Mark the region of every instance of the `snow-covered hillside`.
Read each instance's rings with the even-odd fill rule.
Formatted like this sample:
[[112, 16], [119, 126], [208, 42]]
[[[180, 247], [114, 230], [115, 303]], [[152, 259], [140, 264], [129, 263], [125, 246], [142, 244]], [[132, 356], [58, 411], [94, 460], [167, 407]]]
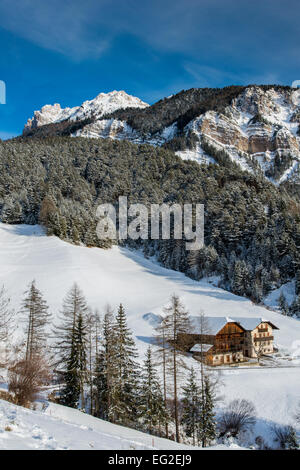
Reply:
[[18, 309], [24, 291], [29, 283], [35, 279], [39, 288], [44, 294], [55, 318], [60, 310], [63, 297], [75, 281], [80, 285], [91, 307], [101, 309], [109, 302], [115, 308], [122, 302], [126, 308], [130, 325], [136, 335], [141, 349], [145, 349], [153, 332], [152, 324], [168, 302], [171, 294], [175, 292], [180, 296], [192, 315], [196, 315], [202, 309], [207, 316], [264, 317], [276, 324], [280, 329], [276, 334], [276, 342], [280, 348], [291, 349], [294, 341], [300, 340], [300, 322], [256, 305], [250, 301], [218, 288], [207, 282], [197, 282], [187, 278], [184, 274], [166, 269], [137, 252], [115, 246], [110, 250], [74, 246], [55, 237], [45, 237], [42, 227], [34, 226], [0, 224], [0, 285], [4, 284], [13, 296], [14, 306]]
[[[46, 237], [39, 226], [16, 226], [0, 224], [0, 285], [4, 283], [13, 299], [14, 307], [19, 310], [22, 295], [29, 282], [35, 279], [38, 287], [44, 294], [53, 314], [54, 322], [58, 314], [64, 296], [75, 280], [79, 283], [91, 307], [101, 310], [108, 302], [115, 308], [121, 301], [124, 305], [128, 316], [129, 324], [135, 335], [138, 348], [142, 356], [152, 341], [153, 326], [172, 293], [176, 292], [180, 296], [192, 315], [196, 315], [201, 310], [209, 316], [262, 317], [269, 320], [280, 328], [275, 333], [275, 342], [279, 349], [278, 363], [272, 361], [264, 367], [242, 367], [238, 369], [230, 368], [222, 371], [222, 385], [220, 391], [225, 403], [233, 397], [248, 398], [255, 403], [259, 417], [257, 433], [267, 434], [266, 429], [270, 423], [286, 423], [293, 420], [293, 416], [299, 400], [300, 378], [300, 322], [254, 304], [250, 301], [213, 286], [208, 281], [196, 282], [179, 273], [162, 268], [157, 263], [145, 259], [142, 254], [118, 247], [108, 250], [74, 246], [54, 237]], [[190, 358], [189, 364], [194, 364], [197, 368], [198, 363]], [[22, 330], [22, 324], [19, 320], [19, 334]]]
[[186, 449], [190, 447], [172, 441], [151, 436], [147, 434], [106, 422], [70, 408], [50, 403], [44, 411], [34, 411], [23, 408], [4, 401], [0, 400], [0, 450], [127, 450], [149, 450], [162, 449], [167, 450]]

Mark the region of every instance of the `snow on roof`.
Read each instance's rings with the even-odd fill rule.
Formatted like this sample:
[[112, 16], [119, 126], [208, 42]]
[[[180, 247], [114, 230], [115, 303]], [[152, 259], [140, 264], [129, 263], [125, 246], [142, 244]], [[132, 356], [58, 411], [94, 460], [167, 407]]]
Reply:
[[256, 327], [262, 323], [269, 323], [273, 328], [277, 329], [277, 328], [273, 323], [268, 320], [264, 318], [256, 317], [250, 318], [252, 317], [246, 317], [248, 318], [242, 317], [234, 317], [234, 321], [235, 321], [241, 325], [245, 330], [251, 331], [255, 329]]
[[[201, 349], [202, 351], [202, 352], [206, 352], [214, 345], [210, 344], [195, 344], [190, 350], [190, 352], [201, 352]], [[201, 348], [202, 346], [202, 349]]]
[[[250, 331], [254, 330], [257, 326], [263, 322], [271, 324], [273, 328], [277, 329], [277, 327], [269, 321], [263, 318], [257, 317], [204, 317], [204, 325], [202, 329], [202, 334], [212, 335], [216, 335], [227, 323], [237, 323], [245, 330]], [[201, 334], [201, 317], [191, 317], [192, 329], [191, 334]]]
[[201, 329], [201, 317], [191, 317], [192, 329], [191, 333], [196, 334], [200, 334], [215, 335], [229, 322], [233, 322], [234, 320], [228, 317], [204, 317], [204, 321]]

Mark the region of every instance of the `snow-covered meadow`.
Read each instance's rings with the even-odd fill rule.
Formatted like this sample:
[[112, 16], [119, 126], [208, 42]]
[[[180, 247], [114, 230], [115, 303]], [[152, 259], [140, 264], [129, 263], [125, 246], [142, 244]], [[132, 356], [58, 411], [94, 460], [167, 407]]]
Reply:
[[[281, 357], [287, 359], [279, 361], [280, 367], [271, 361], [269, 367], [251, 367], [229, 368], [221, 372], [220, 394], [222, 398], [218, 405], [222, 407], [224, 403], [235, 397], [250, 399], [256, 406], [259, 418], [256, 433], [268, 436], [269, 425], [273, 423], [293, 423], [293, 417], [300, 398], [300, 321], [287, 317], [218, 288], [208, 281], [196, 282], [177, 272], [163, 268], [153, 261], [145, 259], [142, 254], [118, 247], [108, 250], [75, 246], [62, 241], [55, 237], [47, 237], [39, 226], [16, 226], [0, 224], [0, 285], [4, 284], [10, 294], [19, 319], [18, 335], [22, 332], [20, 305], [23, 293], [30, 282], [35, 279], [38, 287], [43, 293], [53, 315], [53, 324], [58, 315], [63, 298], [75, 280], [83, 291], [90, 306], [101, 311], [108, 302], [115, 308], [121, 301], [126, 309], [129, 325], [134, 333], [141, 358], [152, 340], [153, 330], [153, 321], [167, 303], [172, 293], [177, 293], [193, 316], [201, 310], [209, 316], [262, 317], [269, 320], [280, 328], [275, 333], [275, 340]], [[190, 358], [189, 363], [196, 363]]]

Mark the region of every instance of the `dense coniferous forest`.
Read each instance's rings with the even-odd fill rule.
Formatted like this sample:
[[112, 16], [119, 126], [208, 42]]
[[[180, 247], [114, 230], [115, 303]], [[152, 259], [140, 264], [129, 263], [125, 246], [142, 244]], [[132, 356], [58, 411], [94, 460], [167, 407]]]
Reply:
[[[128, 203], [203, 203], [205, 207], [205, 247], [199, 251], [193, 252], [185, 251], [185, 240], [141, 240], [127, 242], [134, 247], [142, 247], [146, 256], [156, 256], [160, 263], [169, 268], [181, 271], [197, 280], [208, 275], [220, 275], [220, 286], [259, 302], [270, 290], [299, 275], [300, 217], [300, 206], [285, 190], [276, 187], [261, 177], [242, 171], [237, 165], [227, 162], [226, 166], [216, 165], [201, 165], [192, 161], [183, 161], [170, 150], [146, 145], [137, 145], [124, 141], [61, 137], [17, 139], [0, 143], [0, 217], [2, 222], [14, 224], [24, 223], [31, 224], [41, 223], [46, 226], [49, 233], [74, 243], [83, 243], [88, 246], [110, 247], [112, 242], [98, 240], [96, 233], [97, 220], [95, 214], [98, 205], [107, 202], [117, 204], [119, 196], [128, 196]], [[300, 315], [296, 304], [294, 313]]]

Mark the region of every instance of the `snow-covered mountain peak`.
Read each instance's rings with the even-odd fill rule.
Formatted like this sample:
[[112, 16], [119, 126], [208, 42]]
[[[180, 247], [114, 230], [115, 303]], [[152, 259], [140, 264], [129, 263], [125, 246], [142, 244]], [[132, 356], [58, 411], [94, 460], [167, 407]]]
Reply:
[[60, 104], [56, 103], [53, 105], [45, 105], [39, 110], [34, 112], [34, 116], [28, 120], [25, 126], [25, 130], [33, 129], [48, 124], [57, 123], [66, 120], [74, 121], [86, 119], [92, 117], [92, 116], [98, 119], [105, 115], [113, 112], [119, 109], [132, 108], [144, 108], [150, 106], [138, 98], [127, 94], [125, 91], [117, 91], [115, 90], [108, 93], [101, 93], [91, 100], [88, 100], [84, 102], [79, 106], [71, 108], [61, 108]]

